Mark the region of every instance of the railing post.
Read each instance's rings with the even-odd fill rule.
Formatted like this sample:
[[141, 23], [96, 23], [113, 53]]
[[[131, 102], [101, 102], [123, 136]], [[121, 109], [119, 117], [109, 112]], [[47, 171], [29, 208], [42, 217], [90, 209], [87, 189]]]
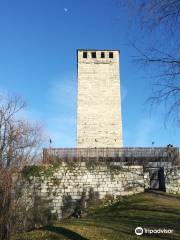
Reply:
[[47, 159], [46, 158], [47, 151], [44, 147], [43, 152], [43, 164], [45, 164]]

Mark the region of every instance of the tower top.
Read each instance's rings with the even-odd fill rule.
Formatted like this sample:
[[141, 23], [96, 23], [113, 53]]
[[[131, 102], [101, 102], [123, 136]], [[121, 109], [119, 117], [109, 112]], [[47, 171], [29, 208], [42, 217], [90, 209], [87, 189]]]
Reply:
[[102, 62], [100, 63], [109, 62], [118, 62], [119, 60], [119, 55], [120, 51], [118, 50], [110, 50], [90, 49], [77, 49], [77, 54], [78, 62], [80, 63], [85, 62], [83, 63], [94, 62]]
[[106, 51], [114, 51], [112, 52], [116, 51], [120, 52], [120, 50], [118, 49], [77, 49], [77, 51], [87, 51], [91, 52], [94, 51], [99, 52], [104, 51], [108, 52]]

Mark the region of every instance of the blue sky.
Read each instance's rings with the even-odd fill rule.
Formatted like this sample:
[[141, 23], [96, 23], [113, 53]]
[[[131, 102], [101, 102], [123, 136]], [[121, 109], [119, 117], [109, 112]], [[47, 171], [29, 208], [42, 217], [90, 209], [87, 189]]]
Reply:
[[[135, 35], [137, 42], [141, 35], [137, 30], [133, 29], [126, 10], [118, 7], [117, 1], [109, 0], [75, 0], [77, 1], [69, 0], [31, 0], [27, 1], [21, 0], [0, 0], [0, 91], [16, 94], [23, 96], [28, 105], [27, 109], [23, 112], [23, 116], [33, 121], [38, 121], [43, 123], [45, 135], [53, 140], [53, 147], [72, 147], [76, 145], [76, 87], [77, 82], [76, 75], [76, 49], [80, 48], [93, 49], [120, 49], [122, 106], [123, 128], [123, 136], [124, 146], [150, 146], [153, 140], [156, 146], [164, 146], [170, 143], [176, 146], [180, 146], [180, 130], [171, 123], [164, 127], [163, 112], [161, 108], [150, 113], [148, 105], [145, 102], [151, 91], [151, 85], [146, 72], [132, 61], [132, 56], [138, 55], [130, 45], [128, 40]], [[147, 35], [144, 39], [148, 39]], [[44, 145], [48, 145], [48, 141]]]

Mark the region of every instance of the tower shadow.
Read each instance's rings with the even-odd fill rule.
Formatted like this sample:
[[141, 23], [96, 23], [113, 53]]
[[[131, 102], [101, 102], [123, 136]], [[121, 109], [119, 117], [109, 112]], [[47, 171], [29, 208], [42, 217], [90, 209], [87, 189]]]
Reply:
[[65, 236], [66, 237], [67, 237], [72, 240], [88, 240], [88, 239], [83, 237], [79, 234], [63, 227], [47, 226], [45, 227], [42, 228], [42, 229], [52, 232], [60, 234]]

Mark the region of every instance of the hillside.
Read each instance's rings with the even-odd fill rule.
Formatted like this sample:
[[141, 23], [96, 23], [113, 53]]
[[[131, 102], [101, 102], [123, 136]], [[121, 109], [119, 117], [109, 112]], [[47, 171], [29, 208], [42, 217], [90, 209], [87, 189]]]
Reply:
[[[28, 233], [18, 235], [13, 237], [12, 240], [116, 240], [123, 239], [121, 240], [142, 239], [180, 239], [180, 196], [169, 195], [161, 192], [149, 192], [127, 197], [122, 197], [119, 202], [105, 207], [100, 206], [95, 208], [92, 208], [87, 216], [80, 219], [70, 219], [57, 222], [50, 226], [44, 227]], [[174, 229], [174, 234], [153, 234], [148, 236], [147, 234], [140, 236], [136, 236], [134, 232], [135, 228], [140, 226], [151, 229]]]

